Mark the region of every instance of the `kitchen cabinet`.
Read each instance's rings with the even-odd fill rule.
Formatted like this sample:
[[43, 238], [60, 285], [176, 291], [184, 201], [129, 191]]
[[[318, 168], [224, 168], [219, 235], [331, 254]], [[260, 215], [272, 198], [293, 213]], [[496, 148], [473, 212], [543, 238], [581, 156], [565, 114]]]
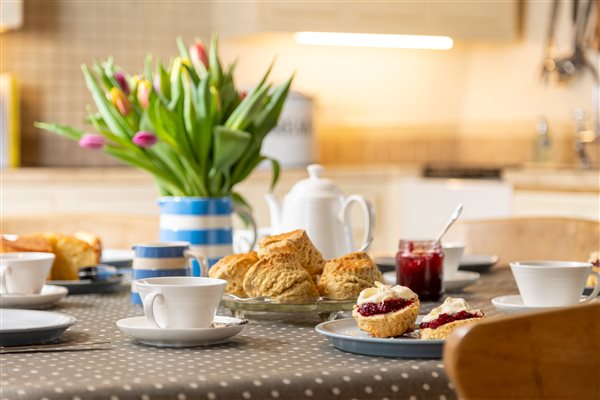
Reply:
[[519, 1], [485, 2], [431, 2], [419, 1], [385, 2], [374, 1], [368, 2], [311, 2], [307, 1], [291, 2], [257, 2], [252, 1], [241, 3], [217, 2], [211, 3], [211, 12], [213, 29], [226, 37], [246, 36], [273, 32], [286, 33], [303, 31], [435, 35], [449, 36], [458, 40], [493, 41], [505, 41], [517, 39], [519, 29]]
[[23, 23], [23, 0], [4, 0], [0, 2], [0, 32], [4, 32], [10, 30], [17, 29], [21, 27]]

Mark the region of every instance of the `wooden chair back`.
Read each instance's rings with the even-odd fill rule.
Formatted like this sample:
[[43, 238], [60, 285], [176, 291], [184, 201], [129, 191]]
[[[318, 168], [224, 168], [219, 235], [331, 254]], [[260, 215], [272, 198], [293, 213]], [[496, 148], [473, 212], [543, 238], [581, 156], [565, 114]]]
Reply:
[[489, 319], [480, 323], [459, 328], [450, 335], [444, 349], [444, 362], [448, 375], [453, 382], [460, 398], [468, 399], [600, 399], [600, 303], [596, 302], [591, 304], [550, 311]]
[[446, 242], [455, 241], [467, 244], [466, 252], [471, 254], [498, 255], [502, 264], [519, 260], [562, 260], [587, 261], [591, 252], [600, 250], [600, 221], [555, 217], [529, 217], [524, 218], [492, 219], [488, 220], [460, 221], [447, 234]]
[[113, 214], [54, 214], [51, 215], [3, 216], [1, 220], [1, 234], [16, 234], [38, 232], [52, 232], [70, 234], [82, 230], [97, 234], [100, 238], [104, 248], [128, 249], [135, 243], [159, 241], [159, 216], [148, 216]]

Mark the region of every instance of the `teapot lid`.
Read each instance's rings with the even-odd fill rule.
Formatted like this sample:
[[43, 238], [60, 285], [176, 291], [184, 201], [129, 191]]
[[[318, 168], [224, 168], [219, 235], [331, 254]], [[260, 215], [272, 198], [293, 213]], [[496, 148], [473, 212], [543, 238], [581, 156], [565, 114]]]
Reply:
[[322, 177], [324, 168], [319, 164], [312, 164], [307, 167], [309, 178], [298, 181], [291, 189], [290, 194], [302, 196], [311, 195], [330, 195], [339, 196], [343, 195], [341, 189], [332, 181]]

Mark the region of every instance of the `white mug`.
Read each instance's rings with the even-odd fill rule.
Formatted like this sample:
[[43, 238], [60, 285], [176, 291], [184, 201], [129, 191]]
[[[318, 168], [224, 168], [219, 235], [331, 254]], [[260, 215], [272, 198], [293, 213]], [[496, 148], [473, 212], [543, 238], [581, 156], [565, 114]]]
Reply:
[[163, 329], [168, 328], [186, 329], [208, 328], [212, 322], [215, 315], [227, 282], [221, 279], [198, 277], [159, 277], [138, 280], [134, 282], [141, 296], [146, 318], [155, 326]]
[[[528, 261], [526, 262], [512, 262], [510, 266], [524, 304], [528, 306], [555, 307], [574, 305], [589, 302], [596, 298], [600, 290], [600, 274], [592, 271], [591, 263], [562, 261]], [[591, 294], [582, 299], [582, 294], [587, 279], [590, 274], [597, 275], [596, 285]]]
[[52, 266], [55, 256], [53, 253], [31, 252], [24, 252], [22, 253], [10, 253], [0, 254], [0, 293], [5, 294], [39, 294], [41, 291]]
[[443, 244], [444, 259], [443, 268], [443, 273], [444, 279], [452, 278], [457, 274], [460, 263], [462, 259], [465, 248], [465, 244], [455, 243], [449, 243], [447, 244]]

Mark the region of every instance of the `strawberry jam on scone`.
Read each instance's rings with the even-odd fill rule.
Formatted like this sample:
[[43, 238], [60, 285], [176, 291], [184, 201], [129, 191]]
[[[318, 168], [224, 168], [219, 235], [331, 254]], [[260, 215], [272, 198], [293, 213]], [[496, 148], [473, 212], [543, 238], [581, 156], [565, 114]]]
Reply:
[[376, 287], [364, 289], [360, 294], [352, 314], [357, 322], [359, 328], [374, 337], [392, 337], [401, 335], [408, 331], [412, 331], [418, 314], [419, 306], [419, 299], [417, 295], [407, 287], [398, 285], [394, 286], [385, 285], [379, 282], [375, 282]]
[[435, 308], [423, 318], [420, 327], [420, 335], [422, 339], [445, 339], [456, 327], [479, 321], [484, 317], [484, 312], [478, 309], [473, 309], [463, 298], [454, 298], [448, 297], [443, 304]]

